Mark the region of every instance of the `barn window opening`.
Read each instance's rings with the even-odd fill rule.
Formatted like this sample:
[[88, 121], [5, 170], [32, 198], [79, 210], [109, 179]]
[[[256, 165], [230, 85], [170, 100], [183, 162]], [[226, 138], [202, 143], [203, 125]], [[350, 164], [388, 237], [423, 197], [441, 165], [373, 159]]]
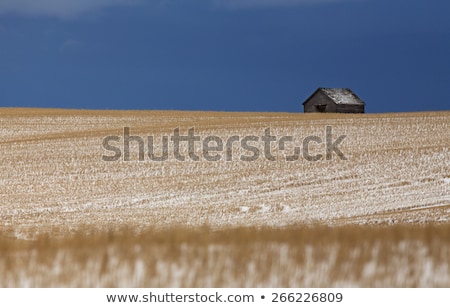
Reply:
[[317, 105], [315, 106], [318, 113], [319, 112], [325, 112], [326, 110], [326, 105], [324, 104], [322, 105]]

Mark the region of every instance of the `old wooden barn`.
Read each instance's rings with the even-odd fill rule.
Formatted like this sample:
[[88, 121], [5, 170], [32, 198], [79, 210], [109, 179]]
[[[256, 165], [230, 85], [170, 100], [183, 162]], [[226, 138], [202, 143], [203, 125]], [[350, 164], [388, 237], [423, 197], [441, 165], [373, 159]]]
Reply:
[[305, 113], [310, 112], [342, 113], [365, 113], [365, 104], [351, 89], [345, 88], [318, 88], [303, 104]]

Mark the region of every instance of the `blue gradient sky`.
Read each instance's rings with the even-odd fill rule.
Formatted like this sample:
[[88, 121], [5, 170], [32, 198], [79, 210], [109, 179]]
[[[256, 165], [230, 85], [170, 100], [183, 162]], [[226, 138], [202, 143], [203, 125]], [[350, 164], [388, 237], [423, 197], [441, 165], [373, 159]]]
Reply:
[[450, 110], [450, 1], [442, 0], [176, 0], [0, 0], [0, 106], [50, 107], [108, 109], [161, 109], [249, 111], [302, 111], [301, 103], [318, 87], [350, 87], [367, 103], [366, 112]]

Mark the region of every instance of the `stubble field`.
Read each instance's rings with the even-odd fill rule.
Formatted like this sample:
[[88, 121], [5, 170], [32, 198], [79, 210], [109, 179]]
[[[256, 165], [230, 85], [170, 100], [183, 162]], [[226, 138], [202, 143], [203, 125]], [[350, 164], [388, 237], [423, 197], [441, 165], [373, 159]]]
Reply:
[[[0, 108], [0, 220], [0, 286], [123, 286], [127, 287], [178, 286], [190, 287], [253, 286], [282, 287], [326, 286], [450, 286], [450, 132], [450, 112], [362, 115], [148, 111], [94, 111]], [[170, 137], [177, 127], [183, 136], [192, 128], [202, 141], [208, 136], [217, 136], [226, 143], [231, 136], [238, 136], [239, 142], [234, 143], [229, 161], [225, 150], [210, 153], [221, 155], [218, 161], [208, 161], [203, 155], [201, 142], [196, 142], [194, 151], [200, 161], [193, 161], [188, 155], [187, 142], [182, 143], [180, 152], [186, 156], [184, 162], [175, 158]], [[324, 142], [310, 142], [309, 155], [324, 155], [318, 162], [305, 159], [302, 154], [294, 161], [285, 161], [308, 136], [315, 136]], [[124, 160], [124, 127], [129, 127], [131, 136], [141, 136], [145, 144], [145, 158], [139, 162], [139, 143], [131, 142], [129, 162]], [[169, 137], [169, 158], [158, 163], [148, 158], [148, 136], [154, 136], [155, 154], [161, 154], [162, 136]], [[334, 152], [330, 161], [326, 159], [326, 126], [331, 127], [333, 141], [345, 135], [339, 147], [347, 160], [342, 160]], [[238, 146], [245, 136], [256, 136], [258, 141], [248, 142], [259, 150], [259, 159], [244, 162], [240, 156], [249, 157], [255, 153]], [[271, 143], [274, 160], [265, 159], [262, 137], [268, 127], [277, 140]], [[110, 144], [120, 149], [122, 155], [115, 161], [106, 161], [101, 157], [114, 155], [102, 145], [106, 136], [118, 136]], [[280, 150], [279, 141], [282, 136], [292, 136], [292, 141]]]

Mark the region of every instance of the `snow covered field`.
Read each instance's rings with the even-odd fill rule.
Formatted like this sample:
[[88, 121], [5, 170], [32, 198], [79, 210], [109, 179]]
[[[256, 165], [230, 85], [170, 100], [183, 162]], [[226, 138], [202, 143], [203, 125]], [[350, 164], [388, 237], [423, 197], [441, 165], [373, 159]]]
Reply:
[[[189, 112], [163, 111], [97, 111], [22, 109], [0, 109], [0, 232], [10, 240], [28, 240], [47, 235], [51, 238], [63, 238], [86, 229], [94, 229], [99, 231], [118, 230], [126, 226], [136, 231], [149, 229], [192, 228], [207, 226], [213, 231], [239, 227], [270, 227], [279, 228], [302, 225], [348, 226], [357, 225], [441, 224], [448, 225], [450, 218], [450, 112], [361, 115], [261, 113]], [[182, 143], [180, 151], [186, 155], [185, 161], [179, 161], [174, 156], [170, 139], [177, 127], [183, 136], [192, 128], [202, 141], [208, 136], [216, 136], [225, 142], [232, 136], [238, 136], [239, 142], [234, 143], [231, 162], [226, 160], [226, 151], [216, 151], [222, 158], [216, 161], [205, 160], [201, 142], [196, 143], [194, 151], [201, 159], [193, 162], [187, 155], [187, 143]], [[310, 155], [324, 155], [319, 161], [310, 161], [301, 156], [294, 161], [286, 161], [286, 157], [294, 153], [294, 147], [302, 147], [307, 136], [315, 136], [324, 142], [309, 142]], [[139, 161], [138, 142], [131, 142], [130, 161], [124, 161], [124, 127], [129, 127], [131, 136], [139, 136], [145, 141], [145, 160]], [[169, 159], [161, 162], [152, 161], [147, 155], [148, 136], [154, 136], [155, 154], [161, 154], [162, 136], [169, 137]], [[332, 127], [333, 141], [345, 134], [339, 148], [347, 159], [342, 161], [334, 152], [330, 161], [326, 159], [326, 126]], [[257, 136], [258, 142], [248, 142], [259, 150], [260, 157], [254, 161], [241, 161], [240, 155], [248, 157], [253, 153], [238, 146], [245, 136]], [[121, 157], [115, 161], [105, 161], [101, 156], [110, 156], [114, 153], [104, 147], [104, 139], [109, 136], [118, 136], [111, 144], [120, 149]], [[267, 128], [277, 141], [270, 143], [275, 160], [265, 159], [263, 137]], [[292, 141], [280, 150], [279, 141], [282, 136], [292, 136]], [[448, 267], [443, 280], [450, 287]]]
[[[65, 233], [77, 229], [81, 225], [90, 225], [107, 229], [130, 224], [137, 228], [152, 226], [166, 227], [172, 225], [224, 227], [229, 226], [280, 226], [316, 222], [330, 225], [354, 223], [362, 224], [408, 222], [448, 222], [450, 218], [450, 112], [372, 115], [330, 115], [181, 112], [112, 112], [0, 109], [1, 122], [0, 213], [3, 230], [13, 229], [17, 236], [27, 238], [36, 234], [60, 232]], [[286, 161], [285, 156], [293, 153], [293, 148], [282, 151], [275, 149], [276, 142], [271, 143], [278, 160], [269, 161], [262, 155], [257, 161], [249, 162], [238, 160], [242, 149], [235, 148], [232, 161], [225, 161], [225, 154], [220, 161], [178, 161], [172, 157], [163, 162], [153, 162], [146, 156], [144, 161], [138, 161], [137, 142], [131, 143], [131, 161], [104, 162], [101, 155], [112, 155], [102, 147], [103, 138], [117, 134], [123, 141], [123, 127], [130, 127], [130, 134], [140, 136], [145, 140], [148, 135], [154, 136], [155, 147], [162, 147], [161, 135], [171, 136], [175, 128], [180, 127], [180, 134], [186, 135], [189, 128], [195, 127], [195, 133], [201, 136], [216, 135], [226, 140], [231, 136], [264, 135], [264, 129], [269, 127], [273, 136], [294, 136], [294, 141], [287, 146], [302, 146], [302, 139], [313, 134], [325, 140], [325, 127], [332, 126], [334, 139], [341, 135], [347, 135], [339, 147], [348, 160], [341, 160], [334, 154], [332, 160], [309, 161], [301, 157], [296, 161]], [[312, 155], [323, 153], [325, 146], [310, 143]], [[262, 149], [264, 145], [261, 141], [254, 144]], [[123, 143], [112, 143], [123, 148]]]

